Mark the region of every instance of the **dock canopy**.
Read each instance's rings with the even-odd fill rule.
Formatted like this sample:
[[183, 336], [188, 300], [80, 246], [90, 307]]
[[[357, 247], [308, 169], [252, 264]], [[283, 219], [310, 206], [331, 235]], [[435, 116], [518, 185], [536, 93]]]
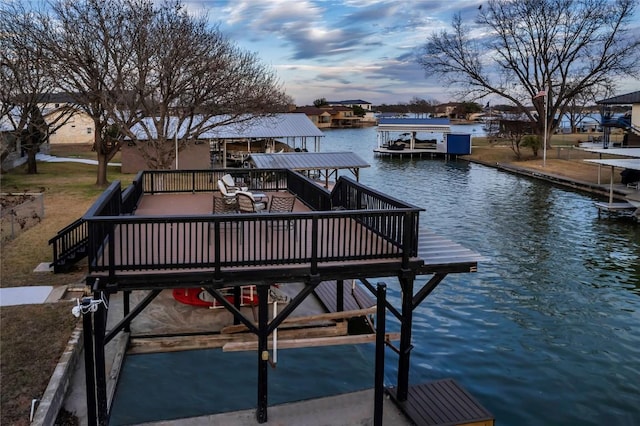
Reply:
[[401, 131], [404, 132], [429, 132], [450, 133], [450, 123], [449, 119], [431, 119], [409, 118], [380, 118], [377, 127], [378, 132], [386, 131], [393, 132]]
[[324, 137], [324, 135], [305, 114], [295, 113], [282, 113], [272, 115], [252, 118], [251, 120], [220, 125], [205, 132], [201, 135], [202, 138], [221, 139], [254, 138], [281, 138], [304, 137]]
[[371, 166], [353, 152], [283, 152], [285, 153], [261, 154], [251, 154], [249, 161], [252, 168], [263, 169], [287, 169], [300, 172], [308, 172], [302, 174], [311, 175], [313, 171], [320, 172], [321, 176], [323, 171], [326, 182], [324, 186], [328, 186], [329, 175], [334, 174], [336, 180], [339, 169], [347, 169], [351, 171], [357, 180], [359, 180], [359, 169]]
[[636, 170], [640, 170], [640, 158], [623, 158], [621, 159], [587, 159], [583, 161], [593, 163], [608, 166], [620, 168]]

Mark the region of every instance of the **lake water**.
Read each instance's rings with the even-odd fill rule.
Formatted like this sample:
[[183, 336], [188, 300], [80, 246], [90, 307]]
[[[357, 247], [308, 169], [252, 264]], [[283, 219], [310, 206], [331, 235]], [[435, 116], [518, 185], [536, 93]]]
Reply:
[[[372, 151], [376, 144], [375, 128], [326, 131], [322, 151], [354, 151], [373, 166], [361, 170], [361, 182], [427, 209], [421, 216], [420, 224], [485, 256], [488, 260], [480, 263], [477, 273], [449, 275], [415, 312], [410, 383], [453, 377], [495, 415], [499, 425], [640, 425], [640, 225], [628, 220], [598, 218], [592, 197], [464, 161], [376, 158]], [[187, 353], [133, 356], [126, 359], [112, 414], [112, 425], [199, 415], [221, 411], [255, 407], [255, 354], [196, 351]], [[373, 352], [370, 345], [344, 347], [279, 351], [278, 369], [270, 370], [269, 404], [373, 387]], [[395, 384], [397, 357], [387, 350], [387, 384]], [[389, 285], [388, 296], [397, 307], [401, 298], [394, 278], [382, 278]], [[214, 368], [221, 361], [232, 368]], [[415, 286], [423, 284], [429, 277], [420, 277]], [[468, 126], [455, 130], [473, 133]]]

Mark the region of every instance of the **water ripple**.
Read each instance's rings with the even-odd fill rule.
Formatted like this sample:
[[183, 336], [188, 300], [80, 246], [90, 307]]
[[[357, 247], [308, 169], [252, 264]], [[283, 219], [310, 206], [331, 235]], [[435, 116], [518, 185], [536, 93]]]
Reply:
[[[447, 377], [455, 378], [495, 415], [499, 425], [640, 425], [640, 226], [627, 221], [599, 219], [591, 197], [530, 179], [463, 161], [401, 160], [374, 158], [375, 129], [329, 131], [322, 147], [325, 152], [354, 151], [373, 167], [361, 170], [361, 182], [424, 208], [420, 220], [422, 225], [485, 256], [489, 261], [479, 263], [478, 273], [449, 275], [416, 310], [414, 319], [411, 382], [416, 383]], [[314, 358], [314, 367], [328, 377], [336, 358]], [[394, 306], [401, 306], [397, 280], [384, 278], [389, 287], [388, 296]], [[340, 374], [336, 379], [314, 383], [313, 390], [342, 388], [344, 380]], [[386, 376], [391, 380], [395, 377], [397, 357], [389, 351]], [[389, 315], [388, 328], [397, 332], [398, 322]], [[430, 277], [418, 277], [416, 287], [423, 285]], [[304, 355], [312, 358], [316, 350]], [[331, 356], [341, 357], [340, 351]]]

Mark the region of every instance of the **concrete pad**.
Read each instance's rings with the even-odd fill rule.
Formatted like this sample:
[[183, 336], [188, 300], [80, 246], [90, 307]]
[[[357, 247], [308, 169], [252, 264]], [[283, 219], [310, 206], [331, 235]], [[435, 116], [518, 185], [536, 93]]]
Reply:
[[65, 295], [67, 290], [67, 286], [57, 286], [52, 289], [52, 290], [47, 298], [44, 303], [54, 303], [60, 301]]
[[[342, 426], [373, 425], [374, 408], [373, 404], [374, 394], [373, 389], [363, 391], [268, 407], [268, 420], [264, 425], [275, 426], [306, 425], [304, 426]], [[184, 426], [209, 425], [242, 426], [254, 426], [258, 424], [256, 418], [256, 409], [232, 412], [200, 417], [156, 422], [144, 423], [145, 426]], [[383, 406], [383, 424], [391, 426], [407, 426], [412, 424], [389, 398], [385, 396]]]
[[41, 263], [35, 268], [33, 272], [36, 273], [42, 273], [49, 272], [53, 272], [53, 267], [49, 265], [51, 264], [48, 262], [45, 262]]
[[27, 287], [20, 287], [0, 288], [0, 306], [8, 306], [28, 304], [35, 304], [44, 303], [51, 292], [54, 286], [29, 286]]

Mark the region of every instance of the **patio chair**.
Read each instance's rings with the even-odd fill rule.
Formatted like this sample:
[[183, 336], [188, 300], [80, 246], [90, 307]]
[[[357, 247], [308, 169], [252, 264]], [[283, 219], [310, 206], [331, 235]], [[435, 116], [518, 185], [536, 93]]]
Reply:
[[236, 198], [237, 191], [229, 191], [226, 186], [222, 180], [218, 180], [218, 188], [224, 199], [228, 201], [230, 203], [235, 202]]
[[[272, 195], [269, 207], [269, 213], [283, 213], [292, 212], [296, 198], [293, 194], [276, 193]], [[295, 229], [295, 222], [292, 220], [285, 219], [281, 220], [278, 220], [274, 222], [270, 222], [269, 225], [274, 230], [287, 230]]]
[[292, 212], [295, 202], [295, 196], [291, 194], [281, 195], [275, 194], [271, 196], [271, 200], [269, 208], [269, 212]]
[[237, 198], [238, 205], [238, 209], [240, 213], [257, 213], [262, 211], [266, 209], [266, 204], [262, 202], [256, 202], [253, 196], [250, 192], [242, 191], [237, 191], [235, 194]]
[[248, 191], [248, 187], [240, 186], [236, 186], [236, 184], [234, 179], [230, 174], [226, 174], [222, 176], [221, 180], [229, 192], [244, 191]]

